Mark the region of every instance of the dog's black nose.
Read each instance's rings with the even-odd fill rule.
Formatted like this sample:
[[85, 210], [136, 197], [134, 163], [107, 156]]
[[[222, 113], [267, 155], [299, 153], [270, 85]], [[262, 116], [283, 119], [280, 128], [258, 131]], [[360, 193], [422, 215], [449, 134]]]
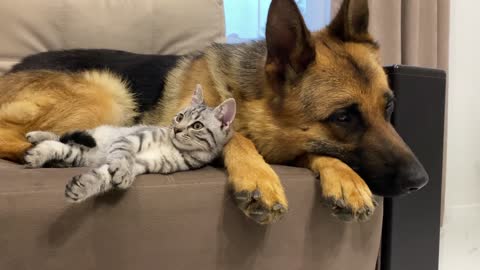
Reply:
[[408, 193], [413, 192], [419, 190], [425, 186], [429, 182], [429, 177], [426, 171], [420, 162], [415, 160], [403, 166], [403, 168], [400, 168], [396, 177], [399, 184], [400, 182], [401, 193]]
[[410, 162], [405, 162], [396, 166], [391, 166], [392, 170], [388, 173], [383, 175], [382, 177], [370, 178], [368, 173], [361, 173], [365, 178], [373, 193], [377, 195], [389, 197], [412, 193], [421, 189], [428, 183], [429, 177], [422, 164], [415, 159]]

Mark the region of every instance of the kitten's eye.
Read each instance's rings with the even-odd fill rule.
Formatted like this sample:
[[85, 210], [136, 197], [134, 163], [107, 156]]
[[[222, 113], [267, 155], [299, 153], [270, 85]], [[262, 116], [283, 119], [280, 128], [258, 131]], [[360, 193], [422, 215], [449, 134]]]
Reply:
[[176, 120], [177, 122], [181, 122], [183, 120], [184, 116], [184, 115], [180, 113], [180, 114], [177, 115]]
[[199, 122], [196, 122], [192, 125], [193, 129], [199, 130], [197, 129], [200, 129], [204, 127], [204, 126], [203, 124]]

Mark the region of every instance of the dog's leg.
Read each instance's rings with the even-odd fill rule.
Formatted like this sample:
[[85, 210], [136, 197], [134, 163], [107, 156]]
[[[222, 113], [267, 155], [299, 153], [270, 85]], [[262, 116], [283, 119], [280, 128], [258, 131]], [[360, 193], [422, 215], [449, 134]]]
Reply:
[[228, 172], [229, 178], [229, 183], [234, 192], [234, 196], [239, 207], [245, 214], [260, 224], [267, 224], [272, 223], [278, 220], [287, 212], [288, 206], [286, 196], [278, 176], [258, 152], [251, 141], [239, 133], [235, 133], [233, 137], [224, 149], [224, 162]]
[[362, 221], [366, 220], [373, 214], [376, 204], [372, 194], [369, 188], [363, 179], [347, 165], [341, 161], [331, 157], [313, 155], [308, 157], [308, 163], [306, 164], [312, 171], [318, 175], [322, 194], [329, 206], [332, 207], [333, 214], [343, 220], [357, 220]]
[[31, 145], [25, 138], [24, 136], [8, 130], [4, 130], [0, 129], [0, 159], [7, 159], [18, 163], [23, 162], [24, 153]]

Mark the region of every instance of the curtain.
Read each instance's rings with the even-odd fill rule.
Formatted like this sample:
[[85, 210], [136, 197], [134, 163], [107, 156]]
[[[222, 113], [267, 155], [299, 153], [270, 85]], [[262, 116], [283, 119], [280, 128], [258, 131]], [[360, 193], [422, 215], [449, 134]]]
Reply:
[[[381, 47], [382, 60], [385, 65], [396, 64], [412, 65], [425, 67], [436, 68], [447, 70], [448, 64], [449, 6], [449, 0], [369, 0], [370, 14], [370, 31]], [[343, 0], [332, 0], [332, 17], [336, 14]]]

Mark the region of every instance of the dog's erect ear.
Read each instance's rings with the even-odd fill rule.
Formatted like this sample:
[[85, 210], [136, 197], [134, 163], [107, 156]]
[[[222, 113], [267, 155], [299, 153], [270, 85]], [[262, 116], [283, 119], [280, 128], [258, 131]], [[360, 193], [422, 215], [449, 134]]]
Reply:
[[191, 106], [196, 106], [202, 104], [203, 104], [203, 90], [201, 85], [199, 84], [197, 84], [193, 94], [191, 102]]
[[315, 49], [314, 44], [311, 38], [310, 33], [306, 26], [302, 16], [297, 6], [293, 0], [272, 0], [268, 14], [266, 29], [267, 56], [266, 69], [267, 73], [275, 73], [284, 77], [288, 65], [292, 67], [294, 71], [298, 74], [304, 71], [310, 63], [314, 61], [315, 57]]
[[369, 19], [369, 15], [368, 0], [344, 0], [337, 14], [328, 27], [329, 33], [341, 40], [346, 42], [350, 41], [357, 42], [370, 42], [372, 39], [368, 31]]

